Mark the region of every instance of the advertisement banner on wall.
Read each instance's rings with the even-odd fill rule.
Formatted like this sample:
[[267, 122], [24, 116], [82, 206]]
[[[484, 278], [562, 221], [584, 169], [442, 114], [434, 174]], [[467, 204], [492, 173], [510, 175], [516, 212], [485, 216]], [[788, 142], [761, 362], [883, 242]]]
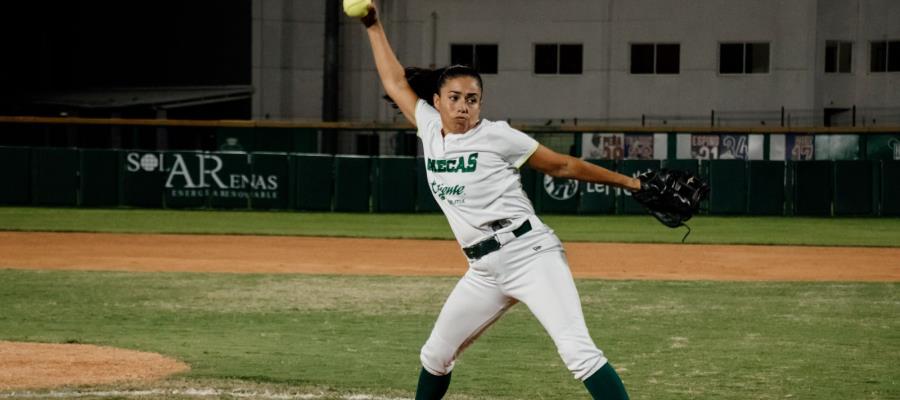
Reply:
[[859, 159], [859, 135], [829, 134], [831, 135], [816, 135], [815, 140], [815, 147], [816, 151], [815, 158], [818, 160], [854, 160]]
[[867, 159], [874, 160], [900, 160], [900, 134], [878, 134], [874, 135], [869, 135], [866, 137], [867, 141]]
[[691, 140], [691, 159], [718, 159], [720, 140], [720, 136], [716, 134], [692, 134], [690, 138]]
[[152, 186], [145, 189], [154, 191], [161, 190], [168, 206], [184, 206], [189, 207], [206, 205], [208, 200], [214, 205], [230, 207], [246, 207], [247, 200], [260, 199], [276, 199], [283, 194], [278, 191], [285, 177], [271, 171], [259, 171], [251, 172], [250, 157], [242, 153], [172, 152], [129, 152], [124, 156], [123, 175], [125, 182], [146, 183]]
[[620, 133], [587, 133], [582, 136], [582, 158], [587, 159], [618, 160], [623, 159], [625, 151], [624, 146], [624, 134]]
[[691, 158], [695, 159], [712, 160], [720, 159], [725, 160], [737, 159], [748, 160], [749, 135], [736, 133], [724, 133], [722, 134], [691, 134]]
[[787, 134], [785, 140], [785, 159], [793, 161], [815, 160], [815, 135], [803, 134]]
[[726, 160], [729, 159], [733, 159], [748, 160], [748, 134], [721, 134], [720, 139], [718, 155], [718, 159]]
[[654, 159], [654, 134], [629, 134], [624, 136], [624, 143], [625, 159], [636, 159], [647, 160]]
[[889, 144], [890, 146], [893, 150], [893, 159], [896, 160], [900, 160], [900, 138], [894, 138], [894, 140], [890, 141]]

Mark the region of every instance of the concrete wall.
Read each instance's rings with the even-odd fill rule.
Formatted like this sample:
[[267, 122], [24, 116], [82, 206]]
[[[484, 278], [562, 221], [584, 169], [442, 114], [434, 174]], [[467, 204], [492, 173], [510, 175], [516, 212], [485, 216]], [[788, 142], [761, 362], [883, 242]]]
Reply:
[[308, 0], [299, 1], [283, 0], [255, 0], [252, 7], [253, 31], [252, 78], [255, 91], [253, 102], [253, 119], [317, 119], [321, 118], [324, 45], [324, 2]]
[[[508, 0], [382, 0], [379, 4], [390, 40], [402, 64], [421, 66], [449, 64], [450, 43], [486, 43], [498, 45], [498, 75], [485, 75], [484, 117], [532, 123], [550, 119], [639, 123], [641, 114], [682, 117], [709, 115], [710, 110], [738, 112], [787, 109], [819, 110], [827, 107], [900, 108], [900, 73], [869, 73], [869, 41], [900, 38], [900, 2], [894, 0], [760, 0], [756, 1], [718, 0], [671, 1], [667, 0], [520, 0], [514, 8]], [[324, 0], [255, 0], [254, 5], [254, 117], [318, 119], [321, 115], [324, 20]], [[402, 119], [384, 102], [364, 30], [358, 22], [342, 16], [340, 35], [340, 115], [342, 120], [387, 122]], [[720, 41], [770, 42], [770, 73], [727, 75], [718, 74]], [[536, 75], [532, 72], [534, 43], [582, 43], [584, 50], [583, 75]], [[630, 43], [681, 43], [679, 75], [636, 75], [630, 73]], [[853, 40], [853, 72], [849, 74], [824, 74], [825, 40]]]
[[849, 41], [853, 43], [851, 74], [826, 74], [823, 67], [816, 70], [817, 108], [834, 107], [851, 107], [855, 105], [859, 108], [860, 120], [869, 116], [867, 123], [878, 116], [880, 110], [900, 107], [900, 73], [870, 73], [870, 47], [872, 41], [900, 40], [900, 25], [896, 21], [900, 20], [900, 2], [879, 0], [821, 0], [817, 20], [818, 40], [816, 44], [817, 55], [824, 60], [825, 42], [829, 40]]

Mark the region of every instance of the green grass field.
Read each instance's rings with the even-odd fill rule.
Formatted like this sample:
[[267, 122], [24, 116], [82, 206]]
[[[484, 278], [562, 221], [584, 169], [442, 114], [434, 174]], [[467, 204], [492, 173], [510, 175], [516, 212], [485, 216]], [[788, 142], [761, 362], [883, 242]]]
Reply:
[[[0, 230], [43, 231], [64, 231], [138, 233], [239, 234], [440, 239], [453, 239], [450, 229], [443, 214], [358, 214], [336, 213], [186, 211], [154, 210], [34, 208], [0, 207]], [[771, 217], [720, 217], [698, 216], [689, 222], [693, 230], [688, 243], [856, 246], [900, 246], [900, 218], [793, 218]], [[686, 229], [667, 229], [650, 216], [574, 216], [548, 215], [541, 218], [555, 229], [563, 241], [666, 243], [679, 243]]]
[[[152, 389], [217, 388], [239, 393], [217, 397], [228, 398], [290, 398], [345, 399], [364, 394], [386, 398], [412, 398], [419, 366], [418, 353], [444, 300], [454, 284], [455, 278], [36, 271], [18, 270], [1, 262], [0, 289], [0, 340], [89, 343], [163, 353], [191, 364], [192, 371], [151, 385]], [[702, 282], [578, 280], [585, 315], [593, 337], [619, 371], [634, 399], [899, 399], [900, 390], [900, 283], [813, 282]], [[263, 234], [386, 237], [449, 238], [449, 228], [441, 215], [394, 215], [0, 208], [0, 230]], [[587, 399], [587, 392], [567, 372], [548, 336], [524, 306], [516, 306], [463, 355], [454, 373], [449, 399]], [[900, 219], [699, 218], [688, 241], [698, 243], [781, 243], [896, 247], [900, 241]], [[678, 242], [682, 231], [668, 230], [649, 217], [591, 217], [551, 216], [544, 218], [566, 240]], [[0, 392], [0, 398], [32, 397], [110, 398], [70, 391], [55, 395], [40, 391], [16, 395]], [[125, 393], [112, 398], [197, 398], [193, 395], [161, 394], [130, 396]], [[148, 387], [123, 385], [99, 388], [129, 391]]]
[[[182, 385], [213, 380], [274, 384], [284, 390], [310, 385], [335, 391], [412, 397], [418, 367], [418, 351], [455, 280], [450, 278], [408, 278], [164, 273], [56, 272], [0, 270], [0, 338], [7, 340], [92, 343], [158, 352], [189, 362], [193, 371], [179, 378]], [[900, 397], [900, 319], [900, 293], [895, 283], [748, 283], [615, 281], [585, 280], [578, 283], [592, 335], [617, 367], [635, 399], [890, 399]], [[461, 357], [450, 392], [474, 398], [522, 399], [587, 399], [581, 384], [570, 377], [545, 332], [521, 304], [504, 317]]]

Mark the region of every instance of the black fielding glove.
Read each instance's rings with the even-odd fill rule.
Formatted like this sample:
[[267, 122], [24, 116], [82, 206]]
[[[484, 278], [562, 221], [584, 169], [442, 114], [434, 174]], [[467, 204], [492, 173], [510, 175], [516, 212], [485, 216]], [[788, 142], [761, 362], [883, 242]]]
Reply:
[[709, 185], [688, 171], [662, 169], [658, 171], [649, 171], [641, 174], [637, 177], [641, 182], [641, 189], [632, 193], [632, 197], [647, 209], [649, 213], [665, 225], [671, 228], [676, 228], [681, 226], [695, 214], [699, 211], [699, 205], [709, 194]]

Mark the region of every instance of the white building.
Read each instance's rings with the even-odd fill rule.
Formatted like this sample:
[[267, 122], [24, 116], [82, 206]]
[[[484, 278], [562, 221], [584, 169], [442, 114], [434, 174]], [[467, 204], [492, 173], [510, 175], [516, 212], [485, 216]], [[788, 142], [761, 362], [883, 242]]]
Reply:
[[[449, 65], [454, 50], [456, 61], [478, 54], [480, 67], [494, 73], [485, 73], [484, 117], [527, 123], [550, 120], [588, 121], [621, 125], [639, 125], [643, 115], [648, 125], [673, 124], [709, 125], [711, 119], [735, 119], [734, 124], [780, 124], [782, 106], [794, 125], [823, 125], [825, 114], [834, 114], [829, 123], [849, 126], [856, 106], [857, 125], [878, 124], [900, 115], [900, 0], [382, 0], [378, 7], [399, 61], [408, 66]], [[321, 119], [322, 112], [325, 45], [325, 0], [253, 0], [253, 117], [260, 119]], [[384, 100], [362, 24], [341, 14], [339, 37], [339, 120], [391, 122], [400, 118]]]

